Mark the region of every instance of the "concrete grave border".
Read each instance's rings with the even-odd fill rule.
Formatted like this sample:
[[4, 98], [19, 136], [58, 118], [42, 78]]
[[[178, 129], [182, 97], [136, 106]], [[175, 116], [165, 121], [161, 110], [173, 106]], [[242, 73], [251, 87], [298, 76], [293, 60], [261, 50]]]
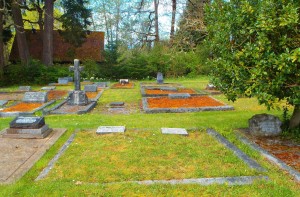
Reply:
[[75, 112], [69, 113], [71, 112], [55, 112], [53, 111], [59, 108], [63, 105], [67, 103], [67, 100], [65, 100], [60, 103], [56, 105], [52, 108], [48, 110], [43, 110], [43, 115], [56, 114], [83, 114], [87, 113], [93, 109], [97, 104], [97, 102], [95, 101], [91, 101], [91, 103], [87, 105], [86, 106], [83, 110], [80, 110]]
[[[150, 98], [158, 98], [156, 97], [143, 97], [142, 100], [142, 106], [145, 113], [179, 113], [190, 112], [209, 111], [221, 111], [234, 110], [234, 107], [226, 105], [223, 102], [224, 106], [210, 107], [198, 107], [180, 108], [149, 108], [147, 99]], [[214, 98], [209, 96], [211, 98], [221, 103], [222, 103]]]
[[266, 150], [262, 148], [256, 144], [252, 142], [247, 138], [243, 136], [239, 133], [237, 133], [238, 138], [245, 144], [249, 146], [253, 149], [259, 152], [262, 156], [266, 158], [270, 161], [278, 166], [285, 171], [286, 171], [293, 177], [294, 177], [297, 182], [300, 182], [300, 173], [296, 170], [293, 168], [289, 166], [284, 162], [272, 154], [270, 153]]

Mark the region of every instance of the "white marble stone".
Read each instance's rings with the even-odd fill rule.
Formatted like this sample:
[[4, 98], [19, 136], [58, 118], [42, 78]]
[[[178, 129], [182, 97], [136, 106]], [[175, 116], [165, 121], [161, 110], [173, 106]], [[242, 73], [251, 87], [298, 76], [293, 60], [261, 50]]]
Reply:
[[182, 128], [161, 128], [162, 134], [168, 134], [183, 135], [188, 135], [188, 131], [187, 133], [186, 129]]

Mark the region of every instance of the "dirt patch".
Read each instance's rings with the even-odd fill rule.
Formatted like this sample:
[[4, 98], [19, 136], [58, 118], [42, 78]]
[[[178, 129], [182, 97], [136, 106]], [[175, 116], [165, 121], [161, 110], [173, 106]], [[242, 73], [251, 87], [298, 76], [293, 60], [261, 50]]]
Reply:
[[192, 89], [188, 89], [184, 88], [185, 89], [178, 89], [178, 91], [171, 91], [165, 90], [161, 90], [153, 89], [155, 90], [147, 89], [145, 90], [146, 94], [164, 94], [168, 95], [166, 94], [182, 93], [196, 94], [197, 92]]
[[44, 104], [42, 103], [28, 103], [22, 102], [20, 103], [19, 103], [15, 105], [2, 110], [0, 110], [0, 112], [29, 112], [42, 106]]
[[211, 107], [224, 106], [224, 104], [208, 96], [194, 96], [194, 97], [178, 99], [171, 99], [167, 97], [149, 98], [148, 99], [148, 107], [151, 108], [179, 108], [198, 107]]

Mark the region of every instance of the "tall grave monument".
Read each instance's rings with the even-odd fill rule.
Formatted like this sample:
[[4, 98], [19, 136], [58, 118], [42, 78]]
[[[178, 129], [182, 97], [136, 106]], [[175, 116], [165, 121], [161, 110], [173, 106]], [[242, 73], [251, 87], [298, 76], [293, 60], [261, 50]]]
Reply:
[[69, 95], [67, 102], [68, 105], [87, 105], [88, 103], [88, 99], [85, 93], [85, 91], [81, 91], [80, 78], [80, 73], [83, 69], [82, 65], [81, 67], [80, 64], [80, 63], [78, 59], [75, 59], [74, 62], [74, 66], [70, 66], [69, 70], [72, 71], [74, 71], [74, 84], [75, 86], [74, 91], [72, 91]]

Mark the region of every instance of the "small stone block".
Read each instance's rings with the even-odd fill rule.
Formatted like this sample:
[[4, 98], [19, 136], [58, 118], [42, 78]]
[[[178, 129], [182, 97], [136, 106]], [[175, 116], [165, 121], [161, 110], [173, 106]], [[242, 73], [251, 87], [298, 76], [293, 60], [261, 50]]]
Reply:
[[123, 102], [112, 102], [108, 105], [111, 107], [119, 107], [124, 106], [125, 103]]
[[6, 100], [0, 100], [0, 106], [3, 106], [7, 104], [9, 102]]
[[31, 86], [19, 86], [19, 91], [30, 91], [31, 90]]
[[110, 82], [97, 82], [93, 84], [96, 85], [98, 87], [102, 87], [103, 88], [108, 87], [108, 83]]
[[48, 86], [46, 87], [42, 87], [41, 90], [53, 90], [57, 88], [54, 86]]
[[40, 135], [44, 134], [45, 132], [49, 130], [49, 126], [45, 124], [45, 125], [40, 128], [34, 129], [24, 129], [18, 128], [20, 129], [13, 128], [9, 128], [5, 131], [7, 131], [7, 134], [25, 134]]
[[58, 83], [61, 84], [68, 84], [69, 80], [68, 78], [64, 77], [60, 78], [58, 78]]
[[159, 89], [163, 90], [168, 91], [177, 91], [177, 88], [173, 87], [162, 87]]
[[180, 128], [161, 128], [162, 134], [168, 134], [183, 135], [188, 135], [188, 131], [187, 133], [186, 129]]
[[84, 87], [84, 91], [89, 92], [97, 92], [97, 86], [95, 85], [85, 85]]
[[43, 102], [41, 103], [47, 102], [48, 96], [48, 92], [25, 92], [23, 99], [24, 102]]
[[117, 133], [124, 133], [125, 131], [125, 126], [101, 126], [97, 129], [96, 134], [102, 134]]
[[187, 93], [176, 93], [178, 94], [174, 93], [176, 94], [168, 94], [168, 97], [171, 99], [178, 99], [187, 98], [191, 97], [191, 95]]

